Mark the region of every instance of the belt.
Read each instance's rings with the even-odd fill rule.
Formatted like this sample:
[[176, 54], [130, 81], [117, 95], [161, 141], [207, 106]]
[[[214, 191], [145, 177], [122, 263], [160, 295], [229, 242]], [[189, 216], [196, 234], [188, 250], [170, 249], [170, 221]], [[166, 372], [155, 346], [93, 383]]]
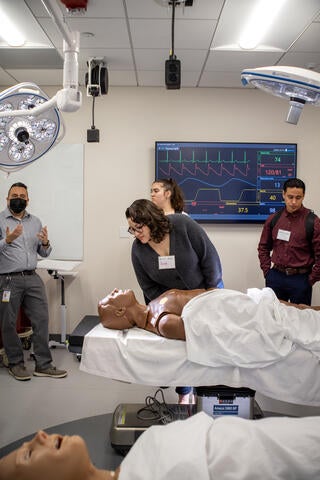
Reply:
[[297, 268], [291, 267], [286, 267], [278, 265], [274, 265], [274, 269], [286, 274], [287, 276], [298, 274], [303, 274], [310, 273], [311, 269], [311, 267], [295, 267]]
[[35, 274], [35, 270], [23, 270], [25, 271], [15, 272], [1, 273], [0, 275], [3, 276], [14, 276], [21, 275], [19, 276], [31, 275]]

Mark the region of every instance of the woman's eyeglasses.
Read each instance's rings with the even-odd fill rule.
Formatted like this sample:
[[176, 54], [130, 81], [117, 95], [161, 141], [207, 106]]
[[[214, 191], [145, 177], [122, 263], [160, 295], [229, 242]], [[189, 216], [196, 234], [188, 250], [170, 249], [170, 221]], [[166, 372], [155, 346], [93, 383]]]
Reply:
[[127, 231], [132, 235], [139, 234], [142, 232], [144, 225], [139, 225], [135, 227], [129, 227]]

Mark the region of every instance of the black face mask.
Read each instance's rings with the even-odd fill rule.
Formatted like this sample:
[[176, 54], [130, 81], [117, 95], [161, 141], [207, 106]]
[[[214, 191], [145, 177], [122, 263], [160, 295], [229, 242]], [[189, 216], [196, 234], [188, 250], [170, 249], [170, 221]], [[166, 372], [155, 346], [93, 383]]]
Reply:
[[27, 202], [25, 199], [19, 198], [12, 198], [14, 199], [10, 199], [9, 207], [11, 211], [17, 214], [21, 213], [26, 208]]

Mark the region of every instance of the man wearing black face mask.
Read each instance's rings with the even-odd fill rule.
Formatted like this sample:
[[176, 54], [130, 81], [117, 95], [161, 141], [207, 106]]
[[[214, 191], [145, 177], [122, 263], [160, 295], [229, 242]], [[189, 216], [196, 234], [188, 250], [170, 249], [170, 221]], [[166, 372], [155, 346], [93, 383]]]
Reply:
[[9, 372], [16, 380], [30, 380], [31, 376], [24, 364], [24, 358], [22, 345], [16, 330], [16, 321], [21, 305], [31, 322], [33, 333], [33, 346], [36, 365], [33, 375], [41, 377], [64, 378], [68, 373], [64, 370], [59, 370], [52, 365], [52, 358], [48, 343], [48, 324], [49, 318], [47, 301], [44, 284], [36, 272], [37, 260], [38, 255], [46, 257], [51, 253], [51, 249], [46, 226], [42, 227], [40, 220], [26, 211], [29, 199], [26, 185], [20, 182], [13, 184], [9, 190], [7, 200], [7, 208], [0, 213], [0, 321], [2, 341], [9, 362]]

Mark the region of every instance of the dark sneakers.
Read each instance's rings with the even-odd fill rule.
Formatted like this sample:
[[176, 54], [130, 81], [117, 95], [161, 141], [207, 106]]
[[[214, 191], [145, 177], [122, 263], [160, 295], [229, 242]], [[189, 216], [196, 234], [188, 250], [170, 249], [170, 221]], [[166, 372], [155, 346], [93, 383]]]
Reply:
[[[67, 376], [67, 371], [63, 370], [59, 370], [55, 367], [51, 365], [51, 366], [45, 369], [36, 368], [33, 374], [35, 376], [40, 377], [63, 378]], [[8, 370], [10, 375], [12, 375], [16, 380], [25, 381], [31, 379], [31, 374], [26, 368], [23, 363], [21, 363], [13, 366], [10, 366]]]
[[31, 375], [26, 368], [22, 362], [21, 364], [19, 364], [9, 367], [9, 374], [10, 374], [16, 379], [22, 381], [30, 380], [31, 379]]
[[36, 368], [33, 374], [34, 376], [41, 377], [61, 378], [63, 378], [67, 376], [67, 371], [58, 369], [54, 366], [51, 365], [51, 366], [45, 369]]

